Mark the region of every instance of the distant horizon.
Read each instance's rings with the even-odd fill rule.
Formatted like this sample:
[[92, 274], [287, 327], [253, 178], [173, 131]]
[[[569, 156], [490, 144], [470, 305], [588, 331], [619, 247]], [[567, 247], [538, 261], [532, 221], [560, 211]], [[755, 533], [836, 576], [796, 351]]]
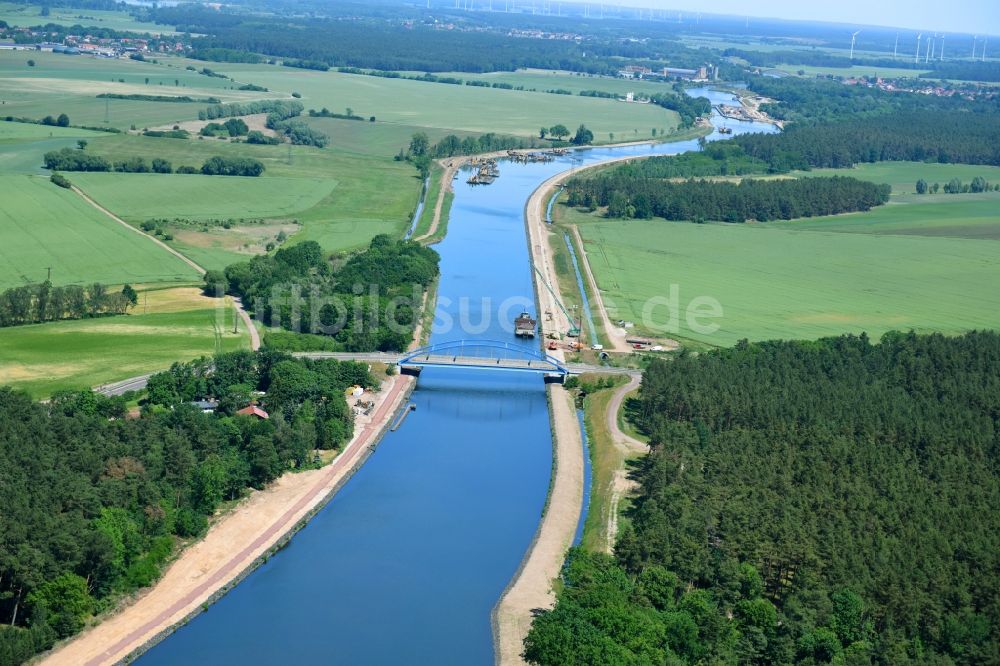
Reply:
[[747, 12], [748, 4], [734, 0], [716, 0], [708, 10], [703, 3], [695, 0], [613, 0], [602, 4], [606, 6], [642, 8], [708, 15], [749, 16], [752, 22], [754, 18], [841, 24], [927, 32], [934, 31], [972, 36], [976, 35], [1000, 38], [1000, 3], [995, 0], [960, 0], [961, 8], [942, 14], [940, 3], [932, 3], [926, 0], [884, 0], [878, 4], [860, 0], [841, 0], [837, 3], [818, 6], [789, 0], [767, 0], [752, 6], [751, 13]]

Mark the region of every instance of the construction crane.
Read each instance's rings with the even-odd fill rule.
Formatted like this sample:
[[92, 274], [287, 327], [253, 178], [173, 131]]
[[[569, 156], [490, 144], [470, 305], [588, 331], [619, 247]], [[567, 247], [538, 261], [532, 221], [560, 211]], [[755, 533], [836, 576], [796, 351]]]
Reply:
[[537, 275], [539, 280], [543, 283], [552, 296], [554, 301], [566, 316], [567, 319], [570, 323], [570, 328], [567, 334], [570, 337], [578, 337], [580, 332], [580, 328], [577, 324], [575, 319], [569, 311], [561, 302], [555, 292], [546, 280], [544, 275], [533, 263], [532, 266]]

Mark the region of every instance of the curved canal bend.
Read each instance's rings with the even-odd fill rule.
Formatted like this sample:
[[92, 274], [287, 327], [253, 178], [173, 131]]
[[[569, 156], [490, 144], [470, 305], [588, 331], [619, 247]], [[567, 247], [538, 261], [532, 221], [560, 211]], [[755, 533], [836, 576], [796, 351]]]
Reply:
[[[397, 432], [388, 432], [374, 454], [320, 513], [283, 549], [210, 608], [140, 658], [143, 666], [184, 663], [492, 664], [494, 659], [490, 612], [524, 556], [538, 525], [550, 480], [552, 444], [546, 398], [541, 377], [513, 373], [426, 368], [411, 399], [417, 408]], [[442, 256], [438, 304], [431, 343], [472, 338], [513, 340], [509, 323], [525, 304], [535, 312], [530, 262], [524, 228], [524, 203], [541, 182], [558, 173], [614, 157], [671, 153], [699, 149], [697, 140], [670, 143], [581, 150], [546, 164], [501, 163], [501, 177], [490, 187], [471, 187], [458, 175], [447, 237], [436, 247]], [[727, 122], [734, 132], [773, 131], [768, 125]], [[732, 97], [712, 92], [713, 105]]]

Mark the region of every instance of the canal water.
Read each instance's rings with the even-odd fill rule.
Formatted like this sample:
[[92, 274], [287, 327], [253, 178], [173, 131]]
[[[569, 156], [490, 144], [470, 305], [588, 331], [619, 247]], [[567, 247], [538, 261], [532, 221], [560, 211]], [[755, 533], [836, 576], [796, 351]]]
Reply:
[[[539, 375], [429, 367], [423, 371], [411, 399], [417, 406], [397, 432], [388, 432], [371, 458], [289, 544], [213, 606], [140, 658], [143, 666], [183, 664], [248, 664], [281, 663], [338, 664], [490, 664], [494, 661], [490, 612], [522, 559], [538, 525], [550, 481], [552, 445], [545, 391]], [[534, 189], [552, 175], [615, 156], [673, 153], [699, 148], [696, 140], [670, 143], [581, 150], [546, 164], [500, 163], [501, 176], [492, 186], [469, 186], [459, 173], [447, 236], [436, 248], [441, 253], [441, 276], [432, 343], [463, 339], [499, 340], [538, 348], [539, 341], [515, 341], [510, 322], [523, 308], [535, 313], [531, 269], [524, 227], [524, 204]], [[735, 132], [771, 131], [770, 126], [728, 122]]]

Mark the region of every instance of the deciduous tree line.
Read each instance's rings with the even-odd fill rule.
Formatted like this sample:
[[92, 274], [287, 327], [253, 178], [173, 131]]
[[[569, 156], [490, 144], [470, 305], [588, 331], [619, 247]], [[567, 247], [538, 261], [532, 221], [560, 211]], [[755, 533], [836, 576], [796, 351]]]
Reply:
[[[944, 193], [952, 194], [967, 193], [979, 193], [993, 191], [1000, 191], [1000, 183], [993, 185], [980, 176], [975, 176], [970, 183], [963, 183], [959, 178], [954, 178], [947, 182], [943, 187]], [[942, 188], [938, 182], [930, 184], [925, 179], [921, 178], [916, 183], [915, 190], [917, 194], [935, 194]]]
[[[160, 158], [153, 158], [151, 163], [141, 156], [133, 157], [113, 163], [104, 157], [88, 153], [83, 150], [64, 148], [58, 151], [51, 151], [44, 154], [43, 158], [46, 169], [62, 171], [149, 173], [169, 174], [174, 172], [172, 164], [167, 160]], [[214, 156], [207, 159], [199, 169], [188, 166], [179, 166], [175, 173], [190, 174], [241, 176], [257, 177], [265, 171], [263, 163], [253, 158], [222, 156]]]
[[48, 281], [38, 284], [30, 284], [9, 288], [0, 293], [0, 327], [39, 323], [67, 319], [79, 319], [110, 314], [126, 314], [129, 307], [134, 307], [138, 301], [137, 292], [129, 285], [125, 285], [120, 292], [109, 292], [103, 284], [55, 286]]
[[790, 219], [868, 210], [888, 202], [891, 187], [847, 177], [819, 177], [779, 180], [744, 179], [739, 183], [693, 180], [672, 182], [655, 179], [606, 174], [588, 178], [575, 178], [567, 184], [568, 204], [593, 209], [606, 206], [608, 218], [643, 218], [659, 217], [671, 220], [745, 222], [749, 220], [765, 221], [777, 219]]

